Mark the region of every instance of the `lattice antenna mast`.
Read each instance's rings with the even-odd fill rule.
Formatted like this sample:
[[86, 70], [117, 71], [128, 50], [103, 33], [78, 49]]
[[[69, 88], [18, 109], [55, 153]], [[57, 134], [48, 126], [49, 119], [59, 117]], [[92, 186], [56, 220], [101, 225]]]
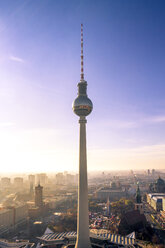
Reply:
[[83, 64], [84, 66], [83, 60], [84, 56], [83, 55], [83, 24], [81, 24], [81, 80], [79, 81], [84, 81], [84, 69]]

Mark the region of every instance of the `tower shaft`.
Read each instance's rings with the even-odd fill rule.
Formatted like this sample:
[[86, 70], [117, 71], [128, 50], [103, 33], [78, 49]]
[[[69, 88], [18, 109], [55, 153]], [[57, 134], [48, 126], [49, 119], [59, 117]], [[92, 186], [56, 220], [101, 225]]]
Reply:
[[80, 116], [80, 121], [79, 119], [80, 126], [79, 155], [79, 177], [78, 198], [78, 209], [77, 218], [78, 216], [77, 225], [77, 235], [76, 248], [89, 248], [91, 247], [89, 235], [89, 223], [88, 202], [88, 191], [87, 170], [87, 166], [86, 145], [86, 121], [87, 123], [85, 116]]

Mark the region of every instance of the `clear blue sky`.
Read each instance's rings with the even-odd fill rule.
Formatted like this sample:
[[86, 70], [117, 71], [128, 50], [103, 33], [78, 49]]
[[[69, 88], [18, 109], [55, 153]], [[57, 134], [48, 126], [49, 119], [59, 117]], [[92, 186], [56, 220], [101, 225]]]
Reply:
[[0, 124], [0, 133], [1, 137], [0, 146], [2, 154], [0, 161], [3, 171], [35, 171], [78, 170], [78, 118], [73, 114], [71, 105], [77, 94], [77, 86], [80, 76], [80, 23], [84, 24], [84, 50], [85, 78], [88, 83], [88, 95], [94, 103], [94, 110], [88, 118], [87, 130], [88, 140], [88, 170], [95, 170], [165, 168], [165, 30], [164, 26], [165, 20], [165, 1], [143, 0], [112, 0], [85, 0], [81, 1], [65, 0], [6, 0], [0, 2]]

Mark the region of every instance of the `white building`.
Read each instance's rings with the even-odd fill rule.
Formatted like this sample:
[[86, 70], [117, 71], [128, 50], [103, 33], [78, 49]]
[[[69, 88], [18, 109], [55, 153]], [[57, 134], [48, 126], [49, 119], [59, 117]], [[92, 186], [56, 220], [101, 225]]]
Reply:
[[165, 196], [162, 200], [162, 210], [165, 211]]
[[163, 209], [163, 200], [165, 197], [165, 193], [150, 193], [152, 194], [147, 194], [147, 201], [151, 206], [152, 207], [157, 211], [159, 211]]

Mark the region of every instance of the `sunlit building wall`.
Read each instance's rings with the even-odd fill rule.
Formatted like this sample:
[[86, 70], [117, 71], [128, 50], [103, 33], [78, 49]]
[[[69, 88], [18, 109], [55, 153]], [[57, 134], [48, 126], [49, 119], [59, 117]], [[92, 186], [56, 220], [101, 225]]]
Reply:
[[162, 202], [162, 210], [165, 211], [165, 197], [163, 197]]
[[163, 199], [165, 198], [165, 194], [163, 193], [155, 193], [151, 194], [147, 194], [147, 201], [151, 206], [152, 207], [157, 211], [159, 211], [163, 209]]

